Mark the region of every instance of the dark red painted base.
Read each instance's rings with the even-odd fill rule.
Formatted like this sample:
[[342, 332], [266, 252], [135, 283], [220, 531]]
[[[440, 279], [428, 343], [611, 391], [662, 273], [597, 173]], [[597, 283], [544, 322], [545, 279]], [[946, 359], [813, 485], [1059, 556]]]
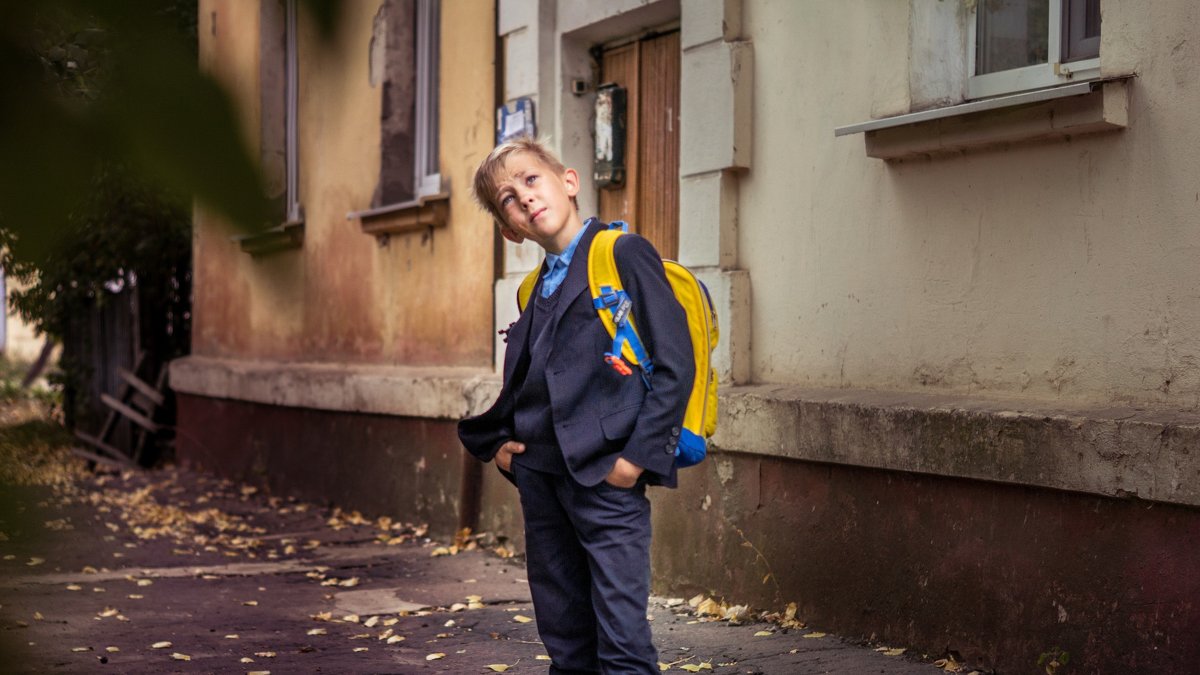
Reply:
[[401, 521], [429, 524], [431, 533], [444, 538], [452, 534], [458, 525], [464, 451], [458, 440], [454, 422], [369, 414], [344, 413], [267, 405], [178, 394], [177, 459], [230, 479], [266, 487], [274, 494], [294, 496], [319, 503], [357, 509], [370, 516], [388, 515]]
[[780, 609], [794, 600], [801, 618], [818, 630], [916, 648], [933, 656], [956, 650], [973, 664], [1006, 673], [1045, 672], [1035, 665], [1040, 655], [1057, 649], [1070, 653], [1070, 673], [1195, 673], [1200, 665], [1200, 510], [975, 481], [718, 453], [702, 466], [681, 472], [681, 490], [656, 493], [654, 567], [657, 590], [682, 595], [719, 589], [730, 601]]

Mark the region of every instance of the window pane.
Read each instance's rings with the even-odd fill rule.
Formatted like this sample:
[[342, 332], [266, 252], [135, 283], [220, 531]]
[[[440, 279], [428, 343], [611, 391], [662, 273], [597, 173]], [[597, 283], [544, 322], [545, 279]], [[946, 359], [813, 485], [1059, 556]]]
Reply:
[[1067, 62], [1098, 57], [1101, 29], [1100, 0], [1064, 0], [1063, 30], [1063, 61]]
[[980, 75], [1034, 65], [1047, 63], [1049, 30], [1049, 0], [979, 0], [977, 14], [976, 74]]
[[424, 173], [428, 177], [439, 173], [439, 74], [440, 50], [440, 1], [434, 0], [429, 3], [429, 15], [426, 36], [429, 42], [428, 52], [427, 75], [428, 88], [426, 94], [426, 151]]

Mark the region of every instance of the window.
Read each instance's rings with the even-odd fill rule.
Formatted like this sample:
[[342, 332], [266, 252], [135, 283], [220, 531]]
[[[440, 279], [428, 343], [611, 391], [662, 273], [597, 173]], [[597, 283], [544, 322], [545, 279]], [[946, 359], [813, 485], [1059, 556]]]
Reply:
[[416, 66], [417, 75], [416, 114], [415, 184], [417, 196], [426, 196], [441, 192], [438, 137], [439, 129], [438, 119], [439, 111], [438, 99], [440, 32], [440, 0], [418, 0], [417, 5]]
[[440, 9], [438, 0], [386, 0], [381, 7], [374, 47], [380, 51], [383, 93], [381, 110], [380, 177], [372, 205], [373, 210], [406, 203], [441, 192], [438, 149], [438, 102], [439, 26]]
[[970, 23], [968, 63], [971, 75], [968, 84], [968, 98], [979, 98], [1053, 86], [1099, 76], [1100, 0], [977, 0]]
[[274, 205], [274, 217], [280, 222], [301, 220], [298, 193], [297, 128], [296, 119], [298, 75], [296, 33], [296, 0], [262, 0], [260, 7], [260, 51], [261, 111], [260, 128], [261, 134], [260, 159], [267, 184], [268, 197]]
[[298, 120], [298, 87], [297, 0], [260, 0], [259, 9], [260, 141], [259, 154], [268, 199], [271, 204], [272, 226], [258, 233], [236, 237], [244, 251], [257, 255], [301, 247], [303, 241], [304, 215], [299, 193]]

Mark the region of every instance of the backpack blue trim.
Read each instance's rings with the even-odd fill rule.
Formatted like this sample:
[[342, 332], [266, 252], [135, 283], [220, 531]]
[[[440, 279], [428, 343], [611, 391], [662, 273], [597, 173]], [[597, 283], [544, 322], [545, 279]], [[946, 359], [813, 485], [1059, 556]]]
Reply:
[[642, 342], [628, 320], [632, 301], [623, 289], [615, 291], [609, 286], [600, 286], [601, 295], [593, 300], [594, 307], [598, 310], [608, 310], [613, 318], [615, 329], [611, 351], [606, 352], [606, 356], [622, 360], [621, 356], [624, 345], [628, 344], [637, 359], [642, 380], [648, 390], [652, 388], [650, 378], [653, 372], [653, 363]]
[[706, 456], [707, 445], [706, 440], [687, 429], [682, 429], [681, 434], [675, 451], [676, 465], [681, 468], [695, 465], [701, 462]]

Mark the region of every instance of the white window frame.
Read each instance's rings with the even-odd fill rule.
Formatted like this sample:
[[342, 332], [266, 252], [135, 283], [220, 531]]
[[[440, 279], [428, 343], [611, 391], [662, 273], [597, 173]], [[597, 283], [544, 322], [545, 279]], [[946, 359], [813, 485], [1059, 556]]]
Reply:
[[297, 0], [285, 0], [285, 18], [286, 118], [285, 122], [286, 206], [286, 221], [293, 224], [303, 220], [303, 213], [299, 198], [298, 176], [299, 172], [298, 143], [298, 45], [297, 22]]
[[430, 165], [437, 167], [440, 159], [436, 155], [440, 146], [435, 136], [439, 131], [440, 126], [436, 118], [440, 113], [438, 85], [438, 72], [440, 60], [440, 0], [417, 0], [416, 48], [416, 88], [415, 117], [414, 188], [418, 198], [441, 193], [441, 176], [437, 169], [429, 170]]
[[1063, 0], [1049, 0], [1048, 45], [1048, 63], [975, 76], [978, 32], [978, 2], [971, 10], [968, 17], [968, 99], [976, 99], [1068, 84], [1100, 77], [1100, 61], [1099, 57], [1062, 64], [1062, 28]]

